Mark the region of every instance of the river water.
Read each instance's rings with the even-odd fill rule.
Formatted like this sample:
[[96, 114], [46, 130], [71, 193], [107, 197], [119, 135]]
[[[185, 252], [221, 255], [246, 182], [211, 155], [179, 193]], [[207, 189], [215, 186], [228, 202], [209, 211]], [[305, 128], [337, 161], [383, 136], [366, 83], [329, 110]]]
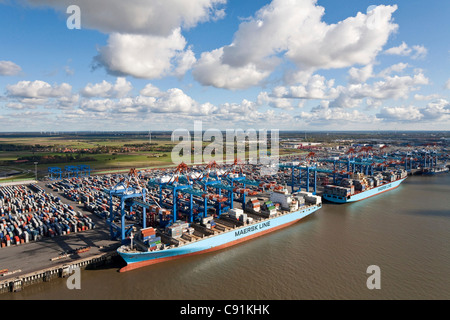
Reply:
[[[342, 205], [324, 204], [323, 208], [298, 223], [286, 228], [238, 245], [215, 252], [163, 263], [124, 273], [118, 273], [118, 266], [97, 270], [82, 270], [81, 275], [81, 290], [68, 290], [65, 278], [24, 288], [23, 292], [3, 294], [0, 299], [103, 299], [166, 300], [241, 300], [382, 299], [450, 299], [450, 174], [435, 176], [411, 176], [395, 190], [371, 198], [361, 202]], [[367, 281], [370, 276], [366, 269], [373, 265], [379, 266], [381, 289], [368, 290]]]

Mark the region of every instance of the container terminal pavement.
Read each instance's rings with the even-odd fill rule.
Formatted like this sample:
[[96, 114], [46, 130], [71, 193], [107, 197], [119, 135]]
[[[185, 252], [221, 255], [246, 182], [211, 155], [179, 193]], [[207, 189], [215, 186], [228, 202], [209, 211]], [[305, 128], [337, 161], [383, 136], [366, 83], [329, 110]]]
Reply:
[[105, 221], [86, 211], [79, 201], [63, 197], [63, 193], [57, 194], [63, 189], [49, 188], [43, 181], [35, 184], [7, 186], [0, 187], [0, 292], [10, 291], [10, 281], [15, 279], [30, 278], [43, 278], [50, 273], [55, 273], [64, 266], [70, 265], [77, 266], [81, 261], [85, 265], [93, 261], [104, 260], [110, 253], [114, 253], [119, 244], [111, 239], [110, 234]]

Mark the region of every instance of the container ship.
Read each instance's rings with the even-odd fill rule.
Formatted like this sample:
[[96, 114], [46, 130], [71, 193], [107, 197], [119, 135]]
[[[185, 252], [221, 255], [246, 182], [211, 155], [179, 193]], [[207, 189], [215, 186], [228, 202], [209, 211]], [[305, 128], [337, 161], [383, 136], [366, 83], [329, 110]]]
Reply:
[[402, 169], [401, 170], [379, 173], [373, 176], [366, 176], [361, 173], [356, 173], [352, 174], [352, 178], [342, 180], [340, 186], [330, 185], [325, 186], [324, 191], [322, 196], [325, 200], [336, 203], [346, 203], [360, 201], [382, 193], [387, 192], [396, 188], [407, 178], [407, 174], [406, 170]]
[[307, 192], [288, 193], [287, 189], [274, 190], [269, 193], [261, 194], [257, 197], [250, 197], [242, 209], [234, 208], [219, 216], [205, 216], [201, 221], [193, 223], [181, 222], [176, 222], [166, 228], [147, 228], [136, 231], [131, 240], [131, 244], [123, 245], [117, 249], [118, 254], [124, 259], [127, 265], [120, 269], [120, 273], [142, 267], [188, 256], [215, 251], [238, 244], [293, 224], [321, 208], [322, 204], [322, 198]]
[[432, 175], [444, 173], [448, 173], [449, 172], [449, 168], [445, 166], [441, 166], [443, 167], [430, 168], [432, 169], [427, 168], [423, 169], [422, 172], [423, 175]]

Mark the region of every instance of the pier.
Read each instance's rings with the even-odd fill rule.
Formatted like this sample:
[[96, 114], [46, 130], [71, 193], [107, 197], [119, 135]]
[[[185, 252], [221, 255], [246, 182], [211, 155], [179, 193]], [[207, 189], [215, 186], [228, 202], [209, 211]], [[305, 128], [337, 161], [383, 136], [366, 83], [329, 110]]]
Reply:
[[[93, 268], [111, 263], [117, 255], [116, 250], [119, 244], [115, 241], [109, 240], [109, 233], [94, 229], [84, 233], [72, 234], [62, 237], [47, 239], [33, 243], [8, 247], [0, 249], [2, 255], [1, 266], [1, 270], [9, 270], [0, 275], [0, 293], [13, 292], [17, 292], [30, 285], [43, 282], [47, 282], [56, 278], [61, 278], [69, 276], [68, 271], [77, 268], [84, 269], [88, 267]], [[77, 248], [84, 248], [84, 250], [77, 252]], [[63, 250], [70, 253], [62, 254]]]
[[57, 278], [65, 278], [71, 275], [71, 271], [77, 268], [84, 269], [90, 267], [94, 268], [111, 263], [114, 258], [118, 256], [115, 251], [108, 252], [85, 258], [66, 262], [47, 268], [26, 273], [22, 273], [20, 269], [17, 273], [13, 271], [8, 275], [3, 277], [7, 279], [0, 279], [0, 293], [14, 292], [18, 292], [31, 285], [44, 282], [48, 282]]

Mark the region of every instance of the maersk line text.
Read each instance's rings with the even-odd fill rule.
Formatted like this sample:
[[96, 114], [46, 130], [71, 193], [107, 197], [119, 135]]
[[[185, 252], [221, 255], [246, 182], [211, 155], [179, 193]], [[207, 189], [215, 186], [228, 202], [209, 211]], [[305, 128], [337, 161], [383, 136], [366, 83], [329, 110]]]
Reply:
[[270, 221], [266, 222], [265, 222], [259, 225], [252, 226], [238, 231], [235, 231], [235, 237], [237, 237], [247, 233], [250, 232], [254, 231], [258, 229], [262, 229], [268, 227], [270, 227]]

